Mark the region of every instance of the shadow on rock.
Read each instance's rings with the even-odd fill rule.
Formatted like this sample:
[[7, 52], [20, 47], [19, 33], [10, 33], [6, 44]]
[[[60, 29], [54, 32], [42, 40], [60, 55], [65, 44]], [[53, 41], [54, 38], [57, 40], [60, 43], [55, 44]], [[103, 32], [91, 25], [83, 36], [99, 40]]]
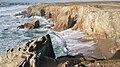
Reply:
[[116, 52], [112, 58], [110, 59], [120, 59], [120, 50], [116, 51]]

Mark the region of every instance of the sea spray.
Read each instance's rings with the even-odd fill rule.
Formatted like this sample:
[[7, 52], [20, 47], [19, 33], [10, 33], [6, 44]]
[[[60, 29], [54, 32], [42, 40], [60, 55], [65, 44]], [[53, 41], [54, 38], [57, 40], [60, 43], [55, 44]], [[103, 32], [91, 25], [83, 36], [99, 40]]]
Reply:
[[92, 52], [87, 52], [90, 50], [94, 50], [93, 44], [94, 46], [95, 42], [94, 41], [90, 41], [82, 42], [81, 39], [84, 35], [84, 33], [79, 31], [80, 30], [75, 31], [70, 29], [66, 29], [68, 30], [65, 30], [57, 33], [61, 36], [62, 40], [63, 38], [66, 43], [66, 47], [68, 51], [67, 52], [69, 53], [66, 53], [73, 56], [81, 54], [86, 55], [92, 55]]

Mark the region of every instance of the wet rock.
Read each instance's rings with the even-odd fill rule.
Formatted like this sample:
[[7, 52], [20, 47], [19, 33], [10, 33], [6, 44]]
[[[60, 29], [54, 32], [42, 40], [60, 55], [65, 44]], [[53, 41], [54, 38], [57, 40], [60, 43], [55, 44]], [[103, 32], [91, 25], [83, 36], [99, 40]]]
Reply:
[[8, 28], [7, 28], [3, 30], [8, 30]]
[[21, 28], [25, 28], [32, 29], [40, 27], [39, 26], [39, 20], [34, 20], [30, 23], [26, 23], [23, 25], [18, 26], [18, 28], [23, 29]]

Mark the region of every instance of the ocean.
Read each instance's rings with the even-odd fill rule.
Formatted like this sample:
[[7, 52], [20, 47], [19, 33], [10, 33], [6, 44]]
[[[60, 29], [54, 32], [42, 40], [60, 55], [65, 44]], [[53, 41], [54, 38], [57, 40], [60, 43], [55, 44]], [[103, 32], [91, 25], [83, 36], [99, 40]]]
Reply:
[[[96, 44], [92, 41], [84, 42], [80, 41], [80, 38], [84, 36], [84, 33], [80, 31], [72, 31], [71, 29], [65, 30], [60, 32], [54, 31], [50, 29], [45, 28], [46, 25], [51, 25], [52, 23], [53, 22], [49, 23], [47, 19], [44, 18], [39, 16], [35, 16], [28, 18], [23, 18], [20, 16], [13, 16], [16, 14], [20, 12], [25, 10], [29, 5], [15, 5], [13, 6], [6, 6], [0, 7], [0, 53], [4, 52], [5, 51], [9, 48], [14, 48], [22, 44], [30, 39], [37, 38], [35, 37], [42, 36], [48, 34], [50, 34], [52, 43], [56, 57], [58, 57], [66, 55], [77, 55], [82, 53], [82, 54], [86, 55], [93, 54], [93, 52], [88, 52], [88, 50], [92, 50], [94, 49], [93, 45]], [[17, 26], [27, 23], [32, 21], [34, 19], [38, 19], [40, 22], [40, 27], [36, 29], [30, 29], [32, 30], [26, 29], [18, 29]]]

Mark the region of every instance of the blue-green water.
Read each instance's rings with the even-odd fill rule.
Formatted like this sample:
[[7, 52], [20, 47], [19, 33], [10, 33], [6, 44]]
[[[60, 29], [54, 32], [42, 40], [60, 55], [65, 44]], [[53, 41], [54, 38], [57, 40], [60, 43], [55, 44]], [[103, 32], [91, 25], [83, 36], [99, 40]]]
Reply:
[[[61, 40], [56, 34], [55, 32], [49, 29], [44, 28], [45, 25], [48, 25], [48, 21], [46, 19], [39, 17], [23, 18], [22, 18], [19, 16], [18, 15], [17, 17], [13, 15], [23, 10], [29, 6], [24, 6], [26, 5], [22, 6], [22, 5], [20, 6], [13, 6], [7, 7], [9, 6], [5, 7], [0, 7], [1, 11], [0, 9], [0, 52], [3, 52], [9, 48], [14, 48], [22, 44], [30, 39], [32, 39], [36, 37], [41, 36], [48, 34], [50, 34], [52, 42], [54, 46], [53, 45], [55, 52], [56, 56], [66, 55], [65, 54], [64, 48], [63, 44], [64, 44]], [[17, 26], [18, 26], [25, 23], [31, 22], [34, 19], [39, 19], [40, 23], [40, 28], [36, 29], [30, 29], [32, 30], [26, 29], [18, 29]]]

